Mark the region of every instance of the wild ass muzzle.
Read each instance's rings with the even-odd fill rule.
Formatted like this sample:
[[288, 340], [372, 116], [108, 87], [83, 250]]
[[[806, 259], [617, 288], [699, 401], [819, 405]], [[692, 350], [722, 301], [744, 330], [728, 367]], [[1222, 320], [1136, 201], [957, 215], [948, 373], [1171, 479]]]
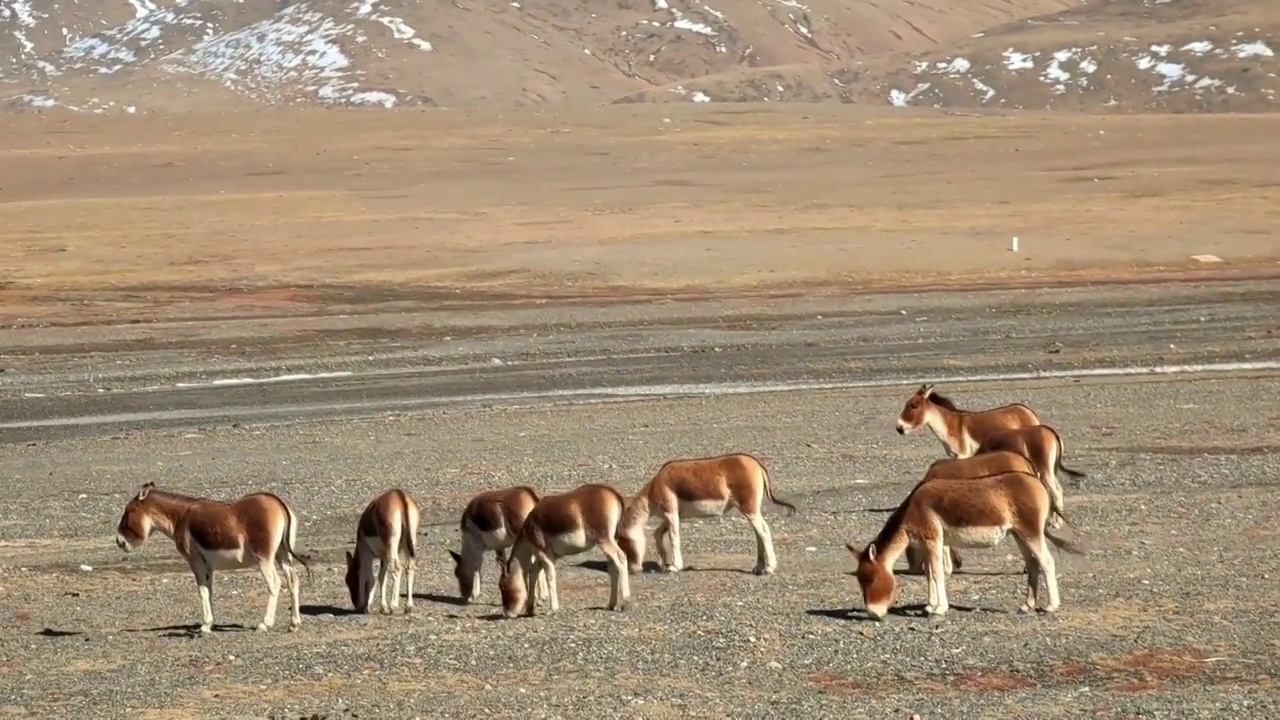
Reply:
[[[1009, 472], [1023, 472], [1035, 475], [1036, 471], [1030, 460], [1018, 453], [1006, 451], [996, 451], [962, 459], [946, 458], [937, 460], [929, 466], [921, 482], [933, 479], [961, 479], [981, 477]], [[913, 573], [923, 573], [925, 556], [920, 547], [910, 543], [905, 550], [909, 571]], [[962, 567], [962, 559], [958, 551], [953, 547], [947, 546], [947, 553], [944, 559], [944, 570], [947, 575]]]
[[[386, 491], [370, 502], [360, 516], [357, 524], [354, 554], [347, 550], [345, 581], [354, 609], [360, 613], [367, 613], [373, 602], [375, 586], [380, 590], [380, 611], [388, 615], [398, 609], [402, 574], [406, 582], [405, 613], [411, 613], [414, 605], [413, 593], [416, 561], [416, 539], [420, 522], [420, 506], [404, 489], [394, 488]], [[388, 604], [388, 575], [392, 576], [392, 596]], [[379, 571], [375, 581], [373, 566], [375, 558], [379, 563]]]
[[[461, 554], [450, 549], [449, 553], [455, 563], [454, 572], [459, 588], [459, 595], [465, 604], [479, 601], [483, 559], [486, 552], [493, 551], [500, 576], [507, 559], [506, 550], [514, 544], [527, 516], [539, 501], [538, 493], [531, 487], [522, 485], [479, 493], [472, 498], [463, 510], [460, 521]], [[536, 590], [539, 599], [546, 596], [546, 584], [544, 578]]]
[[623, 496], [613, 487], [601, 484], [585, 484], [568, 492], [541, 498], [525, 519], [502, 572], [499, 583], [505, 618], [514, 618], [522, 612], [531, 616], [535, 613], [535, 598], [529, 595], [527, 588], [545, 578], [550, 613], [559, 611], [556, 563], [560, 558], [599, 548], [608, 561], [610, 580], [610, 598], [607, 609], [622, 611], [627, 607], [631, 595], [627, 569], [627, 558], [615, 540], [625, 502]]
[[1046, 485], [1051, 495], [1053, 513], [1050, 519], [1050, 528], [1055, 529], [1061, 527], [1063, 521], [1064, 503], [1063, 491], [1057, 473], [1063, 473], [1074, 478], [1085, 478], [1086, 474], [1067, 467], [1062, 463], [1064, 445], [1060, 436], [1051, 426], [1041, 425], [1011, 429], [991, 434], [984, 439], [977, 451], [977, 456], [1002, 451], [1018, 453], [1028, 459], [1034, 467], [1035, 471]]
[[775, 573], [777, 561], [770, 528], [763, 516], [764, 499], [788, 509], [788, 515], [796, 511], [795, 505], [774, 498], [767, 470], [760, 460], [745, 452], [709, 457], [671, 460], [664, 464], [627, 504], [618, 539], [628, 558], [632, 574], [641, 571], [646, 551], [645, 525], [652, 514], [660, 519], [654, 537], [665, 572], [678, 572], [684, 568], [680, 531], [681, 520], [685, 518], [721, 517], [732, 506], [739, 510], [751, 526], [757, 541], [757, 561], [753, 571], [757, 576]]
[[172, 539], [178, 552], [186, 559], [196, 579], [202, 610], [201, 634], [211, 633], [214, 620], [211, 603], [214, 570], [230, 570], [257, 567], [268, 585], [269, 597], [264, 617], [257, 630], [266, 631], [274, 625], [282, 574], [288, 583], [291, 596], [291, 630], [296, 630], [301, 621], [299, 601], [299, 578], [290, 560], [296, 560], [307, 568], [306, 558], [296, 553], [297, 516], [285, 501], [275, 494], [264, 492], [250, 494], [229, 502], [163, 491], [148, 481], [126, 505], [117, 527], [117, 546], [125, 552], [140, 547], [156, 530]]
[[1070, 552], [1084, 554], [1076, 544], [1053, 535], [1046, 527], [1051, 505], [1048, 492], [1038, 476], [1019, 471], [978, 478], [952, 479], [936, 478], [920, 482], [893, 513], [874, 540], [861, 550], [846, 542], [846, 547], [857, 560], [856, 574], [868, 615], [875, 619], [884, 618], [893, 602], [897, 583], [891, 567], [911, 543], [925, 547], [928, 584], [928, 602], [925, 609], [928, 615], [945, 615], [949, 608], [944, 567], [944, 545], [968, 548], [993, 548], [1011, 533], [1023, 556], [1027, 575], [1027, 594], [1020, 611], [1033, 612], [1037, 606], [1040, 575], [1044, 574], [1048, 598], [1043, 610], [1054, 613], [1060, 605], [1054, 561], [1048, 543]]
[[1016, 403], [979, 411], [961, 410], [949, 399], [934, 392], [934, 385], [922, 385], [907, 401], [896, 422], [896, 431], [903, 436], [923, 426], [929, 428], [938, 439], [949, 457], [964, 458], [974, 455], [980, 446], [990, 435], [1004, 430], [1041, 424], [1037, 414], [1025, 404]]

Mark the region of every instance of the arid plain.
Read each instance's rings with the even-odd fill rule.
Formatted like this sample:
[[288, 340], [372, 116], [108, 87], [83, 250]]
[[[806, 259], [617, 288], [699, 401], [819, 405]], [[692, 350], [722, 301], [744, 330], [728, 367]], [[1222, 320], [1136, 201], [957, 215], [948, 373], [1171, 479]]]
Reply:
[[[1276, 262], [1276, 123], [1271, 116], [963, 116], [831, 106], [721, 107], [619, 106], [573, 115], [470, 116], [446, 111], [277, 111], [132, 117], [14, 116], [0, 145], [4, 179], [0, 462], [9, 506], [0, 526], [0, 696], [15, 715], [422, 717], [814, 717], [853, 712], [873, 717], [1224, 717], [1275, 713], [1278, 550], [1273, 502], [1280, 454]], [[973, 553], [950, 587], [957, 611], [940, 623], [919, 617], [924, 579], [905, 576], [900, 614], [881, 624], [863, 621], [845, 542], [869, 540], [885, 516], [941, 450], [930, 436], [897, 437], [891, 425], [913, 383], [935, 380], [965, 408], [1028, 401], [1065, 436], [1068, 464], [1090, 474], [1066, 498], [1091, 555], [1060, 560], [1063, 609], [1055, 617], [1014, 615], [1022, 582], [1013, 547]], [[753, 541], [742, 518], [690, 522], [683, 533], [690, 573], [635, 577], [635, 608], [606, 613], [607, 577], [594, 554], [562, 563], [560, 616], [497, 622], [491, 564], [481, 606], [457, 607], [446, 548], [457, 546], [456, 516], [471, 492], [522, 481], [551, 492], [598, 480], [632, 492], [666, 458], [735, 450], [758, 452], [772, 469], [776, 492], [802, 508], [791, 518], [769, 510], [782, 568], [774, 578], [749, 576]], [[227, 631], [190, 640], [199, 605], [189, 572], [163, 537], [128, 558], [111, 544], [126, 499], [146, 481], [220, 497], [271, 488], [298, 508], [302, 551], [316, 555], [299, 632], [248, 633], [266, 601], [261, 577], [250, 571], [217, 576], [213, 607]], [[406, 486], [426, 508], [416, 611], [411, 617], [351, 616], [339, 572], [360, 508], [383, 488]], [[1082, 368], [1215, 365], [1186, 375], [1070, 376]], [[962, 380], [1040, 371], [1066, 373], [1035, 380]], [[313, 375], [266, 384], [245, 379]]]

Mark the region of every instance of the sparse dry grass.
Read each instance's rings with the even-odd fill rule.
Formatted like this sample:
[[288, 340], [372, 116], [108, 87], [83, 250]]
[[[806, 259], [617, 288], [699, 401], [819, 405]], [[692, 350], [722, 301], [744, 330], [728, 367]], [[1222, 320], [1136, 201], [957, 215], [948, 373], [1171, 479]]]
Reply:
[[[7, 188], [0, 209], [0, 290], [10, 317], [120, 317], [226, 311], [226, 288], [299, 288], [291, 303], [315, 304], [304, 295], [333, 285], [526, 295], [746, 291], [780, 287], [862, 286], [936, 282], [939, 276], [992, 280], [1187, 268], [1190, 254], [1217, 253], [1235, 269], [1256, 267], [1278, 256], [1269, 231], [1280, 214], [1280, 192], [1270, 174], [1280, 151], [1269, 139], [1279, 126], [1273, 117], [952, 116], [816, 107], [714, 109], [628, 106], [568, 117], [522, 115], [498, 118], [439, 112], [274, 112], [127, 118], [95, 117], [17, 118], [0, 146], [0, 157], [24, 183]], [[1021, 236], [1021, 254], [1008, 253], [1009, 235]]]

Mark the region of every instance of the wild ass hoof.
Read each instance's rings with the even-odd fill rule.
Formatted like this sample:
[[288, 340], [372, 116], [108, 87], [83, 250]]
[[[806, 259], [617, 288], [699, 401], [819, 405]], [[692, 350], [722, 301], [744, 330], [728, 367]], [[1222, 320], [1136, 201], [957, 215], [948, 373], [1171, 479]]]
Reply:
[[1045, 613], [1051, 614], [1057, 612], [1061, 606], [1058, 604], [1053, 604], [1051, 605], [1046, 605], [1043, 609]]
[[668, 564], [663, 567], [663, 571], [667, 573], [676, 573], [680, 572], [681, 568], [673, 564]]
[[257, 632], [266, 632], [270, 630], [270, 626], [264, 622], [259, 624], [256, 629]]
[[776, 567], [762, 566], [757, 566], [751, 571], [758, 576], [767, 576], [772, 575], [776, 572]]
[[302, 619], [299, 618], [291, 620], [289, 628], [289, 632], [296, 632], [300, 627]]
[[925, 611], [927, 616], [933, 618], [941, 618], [945, 616], [949, 609], [949, 605], [940, 605], [932, 608], [926, 606]]
[[1023, 614], [1033, 614], [1035, 611], [1035, 606], [1027, 604], [1021, 604], [1018, 609], [1018, 613]]
[[197, 631], [199, 635], [204, 636], [208, 635], [212, 633], [212, 624], [203, 624], [199, 626]]
[[1060, 529], [1064, 525], [1064, 521], [1062, 517], [1058, 515], [1054, 515], [1048, 520], [1047, 524], [1049, 528], [1055, 530]]

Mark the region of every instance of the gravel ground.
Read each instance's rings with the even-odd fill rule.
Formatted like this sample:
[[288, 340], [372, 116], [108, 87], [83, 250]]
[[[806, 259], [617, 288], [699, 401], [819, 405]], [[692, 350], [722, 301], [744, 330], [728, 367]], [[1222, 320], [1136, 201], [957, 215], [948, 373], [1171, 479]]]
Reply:
[[[517, 717], [827, 717], [853, 712], [872, 717], [1263, 717], [1276, 714], [1278, 549], [1274, 501], [1280, 460], [1276, 376], [969, 384], [949, 388], [963, 407], [1026, 399], [1064, 434], [1069, 464], [1091, 473], [1066, 499], [1094, 553], [1061, 561], [1063, 609], [1053, 617], [1014, 614], [1023, 582], [1013, 546], [971, 552], [949, 587], [957, 611], [941, 622], [918, 617], [924, 579], [907, 576], [899, 603], [907, 612], [880, 624], [863, 620], [844, 540], [868, 540], [886, 516], [864, 510], [897, 502], [939, 450], [929, 436], [898, 437], [891, 428], [907, 390], [876, 388], [574, 406], [440, 410], [408, 416], [235, 427], [183, 428], [4, 445], [0, 462], [10, 493], [0, 541], [0, 696], [11, 712], [38, 716]], [[549, 492], [601, 480], [632, 491], [666, 458], [738, 449], [761, 453], [774, 473], [776, 492], [801, 506], [795, 517], [769, 511], [781, 565], [774, 578], [751, 577], [754, 544], [746, 523], [738, 516], [687, 523], [684, 538], [690, 573], [636, 577], [633, 607], [621, 615], [601, 610], [609, 592], [598, 554], [566, 559], [561, 566], [561, 615], [495, 622], [496, 588], [488, 574], [481, 606], [457, 607], [445, 548], [457, 546], [456, 516], [469, 494], [483, 487], [529, 481]], [[290, 499], [302, 518], [300, 546], [317, 557], [313, 577], [303, 585], [304, 623], [298, 633], [257, 634], [233, 628], [194, 640], [185, 632], [199, 614], [192, 579], [162, 536], [127, 559], [112, 546], [113, 526], [128, 495], [143, 481], [224, 496], [270, 487]], [[428, 535], [419, 562], [419, 606], [410, 618], [348, 615], [339, 564], [363, 503], [391, 485], [405, 485], [424, 503]], [[219, 574], [214, 597], [217, 622], [252, 628], [264, 607], [265, 589], [255, 571]]]

